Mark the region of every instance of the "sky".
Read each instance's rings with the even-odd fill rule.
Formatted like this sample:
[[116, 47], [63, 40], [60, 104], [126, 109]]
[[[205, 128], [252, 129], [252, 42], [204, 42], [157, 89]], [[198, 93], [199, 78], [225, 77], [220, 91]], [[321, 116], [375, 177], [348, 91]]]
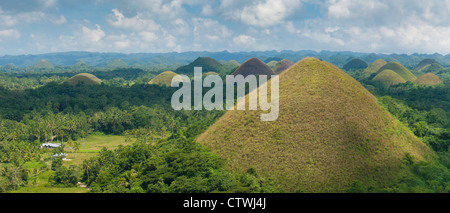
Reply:
[[370, 53], [432, 53], [450, 54], [450, 0], [309, 0], [146, 0], [0, 0], [0, 55], [14, 55], [74, 51], [137, 53], [183, 52], [190, 51], [209, 51], [216, 52], [225, 50], [230, 52], [276, 50], [311, 50], [350, 51]]

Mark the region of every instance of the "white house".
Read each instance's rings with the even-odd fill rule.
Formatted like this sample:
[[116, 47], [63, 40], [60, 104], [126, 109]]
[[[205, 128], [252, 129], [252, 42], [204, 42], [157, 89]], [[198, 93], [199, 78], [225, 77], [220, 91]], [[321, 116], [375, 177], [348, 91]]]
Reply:
[[59, 143], [43, 143], [41, 146], [41, 148], [51, 148], [51, 149], [60, 147], [62, 145]]
[[61, 158], [62, 160], [66, 160], [66, 158], [67, 154], [65, 153], [59, 153], [52, 155], [52, 157], [57, 158]]

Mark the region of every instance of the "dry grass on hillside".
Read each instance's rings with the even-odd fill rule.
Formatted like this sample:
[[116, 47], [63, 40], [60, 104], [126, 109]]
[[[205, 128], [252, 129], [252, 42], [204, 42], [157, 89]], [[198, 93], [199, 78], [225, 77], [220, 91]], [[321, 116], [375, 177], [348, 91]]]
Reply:
[[[171, 85], [172, 79], [177, 76], [178, 76], [178, 74], [174, 72], [170, 71], [166, 71], [158, 75], [152, 79], [149, 83], [149, 84], [160, 85], [164, 85], [168, 87], [172, 86]], [[181, 82], [182, 80], [180, 76], [177, 80], [176, 78], [176, 80]]]
[[363, 72], [362, 77], [365, 79], [370, 77], [373, 73], [377, 73], [380, 68], [387, 64], [387, 62], [386, 61], [382, 59], [379, 59], [369, 65]]
[[102, 81], [100, 79], [93, 75], [88, 73], [81, 73], [71, 77], [68, 81], [68, 83], [71, 85], [76, 85], [82, 83], [80, 84], [89, 85], [97, 85], [101, 84]]
[[414, 81], [414, 83], [422, 85], [435, 85], [442, 84], [443, 82], [443, 80], [438, 76], [432, 73], [428, 73], [421, 76]]
[[256, 58], [251, 58], [244, 63], [237, 69], [231, 74], [234, 75], [242, 75], [245, 77], [249, 75], [275, 75], [275, 74], [271, 68], [266, 64], [260, 60]]
[[274, 69], [275, 73], [278, 74], [279, 74], [293, 66], [295, 64], [291, 61], [286, 59], [284, 59], [278, 63], [277, 64], [275, 68]]
[[373, 78], [372, 81], [381, 83], [385, 88], [389, 88], [390, 86], [399, 84], [407, 82], [402, 77], [395, 72], [391, 70], [384, 70]]
[[391, 70], [395, 72], [401, 76], [404, 80], [413, 82], [412, 81], [416, 80], [416, 76], [412, 73], [405, 67], [399, 63], [397, 62], [390, 62], [388, 63], [378, 70], [378, 73], [380, 73], [385, 70]]
[[250, 168], [255, 168], [258, 174], [267, 178], [272, 178], [278, 188], [290, 192], [301, 189], [307, 192], [343, 192], [356, 180], [371, 184], [383, 186], [391, 181], [399, 170], [403, 158], [408, 152], [418, 160], [423, 160], [429, 151], [426, 145], [420, 141], [416, 137], [376, 103], [376, 98], [355, 80], [333, 65], [313, 58], [306, 58], [301, 61], [280, 75], [280, 109], [278, 121], [270, 122], [260, 122], [261, 111], [229, 111], [196, 140], [216, 154], [227, 159], [227, 169], [236, 172], [243, 172]]

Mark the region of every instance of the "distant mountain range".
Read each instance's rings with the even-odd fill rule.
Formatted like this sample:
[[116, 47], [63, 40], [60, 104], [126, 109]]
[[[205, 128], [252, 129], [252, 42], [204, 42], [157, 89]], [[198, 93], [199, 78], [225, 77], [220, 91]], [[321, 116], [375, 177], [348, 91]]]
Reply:
[[314, 57], [332, 63], [340, 68], [354, 58], [359, 58], [370, 64], [378, 59], [383, 59], [389, 62], [391, 61], [398, 62], [411, 69], [424, 59], [433, 59], [444, 66], [450, 66], [450, 55], [430, 54], [414, 54], [410, 55], [402, 54], [382, 54], [349, 52], [344, 52], [322, 51], [320, 52], [307, 50], [295, 51], [283, 50], [285, 51], [265, 51], [243, 52], [230, 52], [226, 51], [218, 52], [185, 52], [179, 53], [175, 52], [167, 53], [134, 53], [130, 54], [118, 53], [78, 52], [66, 52], [30, 55], [5, 55], [0, 57], [0, 66], [11, 64], [18, 67], [22, 67], [33, 66], [44, 60], [55, 66], [70, 66], [75, 65], [81, 61], [91, 66], [98, 66], [105, 67], [120, 60], [123, 63], [131, 66], [136, 65], [148, 66], [155, 65], [170, 65], [176, 63], [187, 64], [199, 57], [211, 57], [218, 61], [222, 60], [226, 61], [235, 60], [241, 64], [251, 58], [255, 57], [263, 61], [269, 60], [275, 58], [287, 59], [291, 61], [296, 62], [306, 57]]

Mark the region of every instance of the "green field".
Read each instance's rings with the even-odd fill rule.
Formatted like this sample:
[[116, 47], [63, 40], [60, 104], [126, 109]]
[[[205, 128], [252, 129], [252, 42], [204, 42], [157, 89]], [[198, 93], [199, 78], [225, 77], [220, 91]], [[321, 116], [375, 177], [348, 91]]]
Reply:
[[[47, 179], [55, 172], [50, 170], [51, 161], [50, 157], [53, 151], [49, 150], [43, 155], [44, 162], [26, 162], [25, 167], [30, 170], [29, 179], [27, 185], [15, 190], [11, 191], [11, 193], [86, 193], [88, 190], [79, 186], [75, 187], [60, 187], [52, 186]], [[95, 156], [104, 146], [108, 149], [114, 149], [121, 145], [129, 145], [133, 143], [133, 140], [127, 141], [125, 136], [101, 135], [92, 135], [83, 140], [79, 140], [80, 144], [81, 144], [78, 153], [72, 153], [71, 148], [65, 148], [67, 155], [68, 153], [67, 160], [63, 161], [63, 165], [68, 167], [72, 165], [79, 166], [83, 163], [83, 161]], [[6, 164], [2, 166], [7, 166]]]
[[84, 193], [88, 192], [88, 190], [80, 187], [59, 187], [51, 186], [51, 185], [48, 181], [49, 177], [55, 172], [53, 171], [49, 170], [42, 173], [35, 177], [30, 178], [30, 179], [27, 186], [21, 187], [15, 191], [11, 191], [11, 193]]
[[122, 136], [104, 135], [93, 135], [86, 138], [85, 141], [79, 139], [80, 145], [78, 153], [72, 152], [71, 148], [65, 147], [66, 153], [67, 155], [68, 153], [67, 160], [63, 162], [65, 166], [76, 165], [82, 165], [83, 161], [88, 159], [94, 156], [99, 152], [100, 152], [103, 147], [106, 147], [108, 150], [117, 148], [120, 145], [130, 145], [135, 141], [126, 141], [126, 137]]

